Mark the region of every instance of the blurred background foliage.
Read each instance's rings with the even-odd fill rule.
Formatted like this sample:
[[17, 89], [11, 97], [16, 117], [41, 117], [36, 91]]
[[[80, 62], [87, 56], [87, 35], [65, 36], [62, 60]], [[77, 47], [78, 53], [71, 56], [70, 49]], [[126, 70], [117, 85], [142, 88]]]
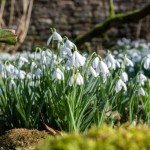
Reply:
[[[25, 50], [32, 50], [38, 46], [42, 47], [46, 45], [46, 41], [49, 36], [50, 32], [50, 27], [55, 27], [60, 34], [68, 37], [74, 41], [78, 36], [83, 35], [90, 31], [95, 25], [103, 22], [110, 14], [110, 0], [81, 0], [32, 0], [1, 0], [0, 5], [0, 24], [1, 28], [15, 29], [18, 37], [18, 43], [14, 46], [10, 46], [3, 44], [0, 45], [0, 50], [7, 52], [13, 52]], [[124, 25], [120, 25], [118, 28], [113, 27], [102, 35], [97, 35], [97, 38], [92, 38], [91, 42], [86, 42], [84, 49], [92, 49], [95, 51], [102, 49], [110, 48], [115, 45], [117, 40], [123, 37], [131, 39], [136, 39], [143, 38], [150, 41], [150, 15], [141, 19], [135, 23], [129, 23]], [[121, 13], [126, 13], [133, 10], [140, 9], [149, 4], [149, 0], [113, 0], [114, 7], [114, 11], [116, 14]]]

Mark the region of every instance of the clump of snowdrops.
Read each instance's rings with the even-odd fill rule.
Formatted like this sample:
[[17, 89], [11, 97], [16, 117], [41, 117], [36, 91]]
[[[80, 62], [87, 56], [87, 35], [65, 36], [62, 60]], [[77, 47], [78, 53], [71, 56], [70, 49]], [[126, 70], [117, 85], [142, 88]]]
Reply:
[[[136, 76], [130, 78], [126, 72], [127, 67], [134, 67], [134, 64], [125, 54], [121, 63], [108, 51], [105, 60], [95, 53], [89, 56], [80, 54], [75, 44], [66, 37], [62, 38], [60, 34], [54, 29], [52, 29], [52, 33], [47, 42], [47, 46], [51, 49], [45, 48], [43, 49], [37, 48], [32, 59], [28, 60], [27, 58], [20, 56], [12, 63], [6, 60], [5, 62], [0, 64], [0, 114], [1, 112], [0, 121], [3, 123], [9, 128], [21, 127], [32, 128], [42, 128], [43, 122], [52, 127], [69, 132], [75, 131], [78, 132], [84, 132], [93, 124], [100, 127], [104, 122], [112, 126], [128, 121], [132, 124], [143, 122], [149, 124], [150, 122], [150, 80], [139, 70]], [[141, 66], [148, 70], [150, 69], [150, 56], [148, 55], [141, 61]]]
[[146, 41], [143, 39], [132, 40], [130, 39], [123, 38], [119, 40], [118, 40], [113, 52], [114, 56], [119, 60], [122, 61], [124, 57], [125, 52], [127, 56], [134, 64], [134, 67], [129, 67], [127, 71], [129, 76], [133, 76], [132, 77], [136, 75], [139, 70], [142, 69], [143, 73], [149, 77], [150, 77], [150, 71], [146, 69], [143, 66], [141, 69], [141, 61], [146, 57], [144, 56], [149, 55], [150, 51], [150, 43]]

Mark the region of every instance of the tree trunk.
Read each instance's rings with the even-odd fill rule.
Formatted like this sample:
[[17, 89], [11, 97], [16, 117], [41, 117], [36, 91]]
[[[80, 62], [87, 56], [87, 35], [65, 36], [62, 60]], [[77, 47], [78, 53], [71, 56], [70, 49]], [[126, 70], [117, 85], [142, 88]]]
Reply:
[[76, 38], [75, 40], [75, 44], [78, 46], [80, 46], [80, 45], [85, 43], [86, 42], [90, 41], [92, 38], [101, 36], [103, 34], [111, 28], [113, 27], [117, 27], [121, 25], [129, 23], [136, 22], [145, 17], [148, 15], [150, 15], [150, 3], [143, 8], [144, 9], [138, 10], [134, 10], [130, 12], [121, 14], [118, 14], [114, 15], [113, 13], [112, 17], [109, 16], [103, 23], [99, 24], [98, 24], [90, 31], [84, 35], [82, 35]]

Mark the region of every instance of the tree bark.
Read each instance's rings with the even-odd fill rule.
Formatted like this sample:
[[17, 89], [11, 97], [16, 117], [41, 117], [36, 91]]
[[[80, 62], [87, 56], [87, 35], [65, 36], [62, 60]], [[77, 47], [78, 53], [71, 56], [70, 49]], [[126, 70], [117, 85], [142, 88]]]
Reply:
[[111, 17], [108, 17], [103, 23], [99, 24], [98, 24], [90, 31], [84, 35], [82, 35], [76, 38], [75, 40], [75, 44], [78, 46], [80, 46], [80, 45], [85, 43], [86, 42], [90, 41], [92, 38], [101, 36], [103, 34], [108, 30], [113, 27], [117, 27], [121, 25], [129, 23], [136, 22], [145, 17], [148, 15], [150, 15], [150, 3], [146, 5], [143, 9], [139, 10], [134, 10], [130, 12], [121, 14], [117, 14]]
[[13, 45], [16, 44], [17, 40], [17, 37], [15, 33], [15, 30], [1, 29], [0, 30], [0, 42], [9, 44]]

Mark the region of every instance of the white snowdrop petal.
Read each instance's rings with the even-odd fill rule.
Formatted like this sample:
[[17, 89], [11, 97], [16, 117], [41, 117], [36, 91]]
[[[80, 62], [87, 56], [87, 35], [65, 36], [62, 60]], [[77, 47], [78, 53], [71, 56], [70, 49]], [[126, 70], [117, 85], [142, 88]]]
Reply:
[[139, 88], [138, 93], [139, 96], [145, 96], [145, 92], [143, 88], [141, 88], [143, 87]]
[[64, 76], [62, 72], [58, 67], [53, 73], [52, 78], [52, 80], [56, 80], [54, 81], [59, 80], [64, 80]]
[[126, 72], [123, 72], [120, 77], [123, 82], [127, 82], [128, 80], [128, 76]]
[[144, 62], [144, 67], [145, 69], [149, 69], [150, 67], [150, 58], [148, 56]]
[[86, 59], [86, 58], [82, 56], [79, 52], [75, 51], [74, 52], [71, 57], [70, 60], [70, 66], [73, 67], [73, 66], [78, 68], [79, 67], [84, 66]]
[[100, 62], [98, 57], [97, 57], [93, 60], [92, 65], [92, 66], [95, 70], [98, 66], [99, 62]]
[[117, 82], [115, 87], [116, 93], [120, 92], [122, 88], [126, 91], [127, 91], [127, 88], [125, 83], [124, 83], [120, 78]]
[[65, 43], [65, 47], [70, 48], [68, 49], [72, 49], [75, 45], [74, 43], [67, 39]]
[[134, 65], [132, 61], [126, 57], [125, 59], [126, 61], [126, 65], [129, 66], [133, 67]]
[[98, 75], [98, 73], [94, 70], [92, 66], [90, 66], [89, 70], [90, 68], [90, 73], [91, 73], [93, 77], [97, 77]]
[[109, 71], [107, 65], [102, 61], [100, 61], [99, 66], [100, 70], [102, 73], [103, 74], [109, 74]]
[[48, 38], [47, 43], [47, 47], [49, 45], [52, 39], [52, 35]]
[[60, 43], [62, 40], [62, 38], [60, 34], [56, 32], [54, 32], [53, 35], [54, 40], [58, 40]]

